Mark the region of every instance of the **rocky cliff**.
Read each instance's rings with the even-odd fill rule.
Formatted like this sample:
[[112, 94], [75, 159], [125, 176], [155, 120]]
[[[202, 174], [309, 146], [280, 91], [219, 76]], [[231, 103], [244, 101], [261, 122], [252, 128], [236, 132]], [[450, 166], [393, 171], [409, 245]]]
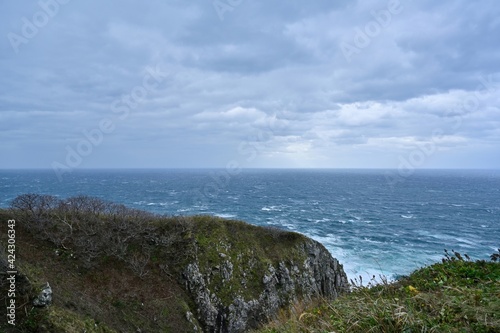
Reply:
[[[207, 222], [195, 238], [193, 256], [182, 272], [182, 276], [185, 287], [196, 304], [195, 316], [206, 332], [244, 332], [251, 328], [255, 328], [273, 318], [280, 308], [285, 308], [300, 300], [310, 300], [315, 297], [334, 298], [347, 289], [347, 279], [342, 267], [320, 243], [298, 234], [275, 229], [260, 228], [238, 222], [220, 220]], [[214, 241], [206, 241], [212, 237]]]
[[[17, 311], [17, 327], [0, 327], [15, 332], [133, 332], [244, 332], [256, 328], [274, 318], [280, 309], [286, 309], [298, 301], [307, 301], [316, 297], [333, 298], [347, 290], [347, 279], [342, 267], [321, 244], [300, 234], [272, 228], [258, 227], [247, 223], [206, 216], [184, 217], [162, 217], [103, 202], [94, 198], [80, 197], [64, 200], [31, 195], [14, 202], [12, 211], [0, 210], [1, 220], [16, 219], [16, 267], [18, 271], [16, 296], [19, 301]], [[6, 223], [0, 225], [0, 245], [3, 250], [7, 243]], [[52, 298], [41, 307], [38, 301], [49, 284]], [[0, 251], [0, 268], [4, 269], [6, 252]], [[5, 296], [7, 287], [2, 278], [0, 299]]]

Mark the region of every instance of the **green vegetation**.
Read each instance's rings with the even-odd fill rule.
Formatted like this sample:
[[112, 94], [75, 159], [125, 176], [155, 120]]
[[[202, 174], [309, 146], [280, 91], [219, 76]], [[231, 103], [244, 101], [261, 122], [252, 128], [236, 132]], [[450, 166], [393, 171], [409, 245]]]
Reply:
[[298, 263], [306, 259], [304, 255], [299, 253], [295, 246], [298, 242], [307, 239], [302, 235], [297, 233], [285, 232], [281, 229], [257, 227], [240, 221], [228, 221], [223, 219], [206, 216], [194, 216], [193, 220], [197, 227], [195, 247], [192, 251], [200, 265], [200, 271], [209, 274], [216, 263], [223, 263], [217, 269], [226, 273], [214, 275], [209, 284], [209, 289], [217, 292], [224, 305], [229, 306], [233, 300], [231, 296], [234, 290], [238, 289], [242, 291], [241, 296], [246, 300], [252, 299], [264, 286], [261, 278], [268, 272], [269, 265], [277, 266], [278, 260], [290, 262], [294, 260]]
[[396, 282], [389, 283], [383, 279], [376, 285], [363, 286], [355, 282], [351, 293], [340, 297], [332, 302], [323, 301], [313, 306], [299, 307], [288, 313], [283, 313], [278, 320], [258, 332], [265, 333], [292, 332], [408, 332], [500, 332], [500, 263], [496, 262], [500, 254], [493, 254], [490, 261], [471, 261], [469, 257], [455, 252], [450, 254], [446, 251], [442, 262], [418, 270]]
[[[251, 299], [262, 292], [262, 276], [271, 264], [276, 266], [279, 260], [304, 260], [296, 252], [296, 246], [307, 239], [302, 235], [277, 229], [256, 227], [243, 222], [226, 220], [209, 216], [180, 217], [166, 217], [132, 209], [95, 198], [81, 196], [64, 199], [46, 195], [26, 194], [14, 199], [9, 210], [0, 210], [0, 264], [7, 259], [4, 252], [7, 242], [7, 220], [16, 219], [16, 266], [20, 273], [17, 277], [17, 325], [13, 332], [111, 332], [115, 331], [190, 332], [197, 323], [187, 319], [187, 312], [197, 313], [195, 304], [186, 290], [182, 276], [188, 264], [195, 262], [202, 274], [210, 274], [209, 288], [218, 295], [225, 306], [231, 303], [233, 290], [237, 290], [244, 299]], [[32, 300], [48, 280], [54, 292], [53, 304], [47, 308], [32, 307]], [[0, 282], [0, 303], [4, 305], [7, 285], [4, 278]], [[244, 271], [239, 263], [253, 263], [253, 270]], [[4, 319], [6, 306], [1, 306], [0, 315]], [[1, 321], [0, 331], [9, 327]]]
[[[196, 228], [188, 219], [162, 217], [110, 203], [94, 198], [82, 196], [62, 200], [51, 196], [28, 194], [15, 198], [10, 210], [0, 210], [0, 264], [6, 261], [7, 227], [7, 220], [16, 219], [16, 267], [20, 273], [16, 276], [16, 328], [12, 327], [0, 320], [0, 332], [7, 328], [9, 332], [107, 332], [136, 330], [170, 332], [185, 331], [192, 328], [185, 318], [187, 296], [175, 276], [180, 276], [173, 266], [188, 259], [183, 246], [190, 238], [185, 238], [186, 230]], [[32, 300], [48, 280], [54, 292], [53, 304], [46, 308], [33, 307]], [[0, 304], [6, 303], [7, 285], [4, 278], [0, 281]], [[6, 306], [1, 306], [0, 315], [4, 319]]]

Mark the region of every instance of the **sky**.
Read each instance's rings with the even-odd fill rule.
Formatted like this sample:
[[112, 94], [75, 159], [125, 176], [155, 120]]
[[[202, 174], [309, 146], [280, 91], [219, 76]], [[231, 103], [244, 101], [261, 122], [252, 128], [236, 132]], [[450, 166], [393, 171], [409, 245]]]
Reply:
[[51, 168], [60, 174], [81, 168], [233, 168], [383, 168], [412, 170], [420, 168], [500, 168], [500, 2], [493, 0], [468, 1], [392, 0], [328, 0], [304, 1], [248, 0], [150, 1], [112, 0], [103, 2], [70, 0], [0, 1], [0, 168]]

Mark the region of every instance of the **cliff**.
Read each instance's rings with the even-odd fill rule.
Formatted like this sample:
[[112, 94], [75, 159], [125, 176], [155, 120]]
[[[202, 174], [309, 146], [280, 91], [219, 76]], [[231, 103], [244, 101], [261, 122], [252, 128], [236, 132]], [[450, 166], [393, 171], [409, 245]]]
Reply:
[[[156, 332], [246, 332], [275, 318], [279, 310], [288, 308], [298, 301], [307, 301], [318, 297], [333, 299], [347, 289], [347, 279], [342, 267], [321, 244], [300, 234], [281, 230], [254, 226], [246, 223], [207, 216], [181, 217], [163, 217], [104, 202], [95, 198], [79, 197], [62, 200], [46, 196], [29, 195], [15, 199], [11, 210], [0, 212], [2, 223], [0, 241], [3, 250], [6, 246], [6, 221], [16, 219], [17, 306], [17, 327], [4, 326], [12, 331], [23, 332], [35, 331], [44, 332]], [[48, 306], [34, 306], [42, 288], [46, 291], [49, 282], [54, 301]], [[8, 287], [3, 278], [0, 298], [7, 294]], [[7, 254], [0, 252], [4, 265]]]
[[194, 218], [199, 223], [192, 247], [192, 254], [182, 272], [182, 278], [186, 289], [196, 304], [196, 317], [207, 332], [243, 332], [250, 328], [254, 328], [274, 317], [280, 308], [288, 307], [300, 300], [310, 300], [315, 297], [334, 298], [347, 287], [347, 279], [342, 267], [321, 244], [298, 234], [275, 229], [260, 228], [239, 222], [209, 218]]

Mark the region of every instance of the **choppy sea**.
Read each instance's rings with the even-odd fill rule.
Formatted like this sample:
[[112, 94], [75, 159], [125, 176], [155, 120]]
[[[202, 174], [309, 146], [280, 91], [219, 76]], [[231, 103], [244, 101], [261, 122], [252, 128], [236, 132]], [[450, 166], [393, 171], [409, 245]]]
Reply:
[[205, 214], [246, 221], [256, 225], [267, 225], [300, 232], [321, 242], [343, 265], [350, 279], [361, 275], [365, 279], [382, 274], [391, 279], [441, 259], [445, 249], [466, 253], [477, 259], [487, 259], [500, 245], [500, 170], [420, 170], [410, 174], [400, 174], [394, 170], [343, 170], [251, 169], [236, 171], [221, 169], [168, 169], [164, 170], [77, 170], [65, 175], [60, 182], [52, 170], [0, 170], [0, 207], [7, 207], [15, 196], [26, 193], [52, 194], [63, 198], [81, 194], [97, 197], [132, 207], [167, 215], [182, 215]]

